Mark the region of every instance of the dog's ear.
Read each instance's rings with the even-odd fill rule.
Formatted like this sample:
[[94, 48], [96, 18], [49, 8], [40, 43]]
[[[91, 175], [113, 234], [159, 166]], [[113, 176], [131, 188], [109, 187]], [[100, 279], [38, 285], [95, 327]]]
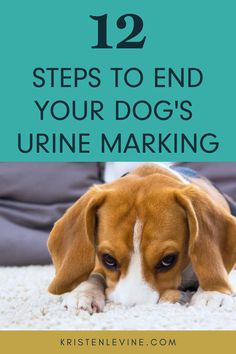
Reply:
[[187, 217], [189, 232], [189, 254], [193, 268], [197, 276], [200, 286], [203, 290], [218, 291], [225, 293], [231, 293], [232, 289], [228, 281], [228, 273], [234, 266], [236, 259], [236, 220], [229, 212], [219, 205], [215, 203], [204, 191], [194, 187], [187, 187], [182, 191], [176, 192], [177, 200], [180, 205], [185, 209]]
[[93, 270], [95, 261], [95, 238], [96, 210], [103, 203], [105, 196], [105, 192], [101, 186], [94, 186], [66, 211], [63, 217], [56, 222], [49, 236], [48, 243], [48, 248], [51, 254], [54, 265], [56, 269], [56, 274], [48, 289], [52, 294], [59, 294], [70, 291], [80, 283], [88, 278], [90, 272]]

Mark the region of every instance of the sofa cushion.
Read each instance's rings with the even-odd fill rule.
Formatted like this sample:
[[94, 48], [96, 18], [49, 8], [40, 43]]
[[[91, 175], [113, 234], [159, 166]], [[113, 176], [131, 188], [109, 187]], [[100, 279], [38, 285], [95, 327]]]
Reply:
[[23, 162], [17, 163], [0, 163], [0, 265], [16, 265], [39, 264], [46, 264], [51, 261], [47, 248], [47, 239], [54, 222], [63, 214], [65, 210], [77, 200], [89, 187], [95, 183], [100, 183], [99, 174], [99, 167], [98, 163], [54, 163], [43, 162], [41, 163]]

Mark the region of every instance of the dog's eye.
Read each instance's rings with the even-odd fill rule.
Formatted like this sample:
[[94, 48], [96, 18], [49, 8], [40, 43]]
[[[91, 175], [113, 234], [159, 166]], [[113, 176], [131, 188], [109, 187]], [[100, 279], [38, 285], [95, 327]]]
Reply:
[[156, 270], [162, 272], [169, 270], [170, 268], [174, 266], [177, 260], [177, 254], [170, 254], [166, 256], [156, 265]]
[[102, 261], [104, 265], [108, 268], [112, 270], [117, 270], [119, 267], [119, 265], [115, 258], [114, 258], [108, 254], [103, 254], [102, 257]]

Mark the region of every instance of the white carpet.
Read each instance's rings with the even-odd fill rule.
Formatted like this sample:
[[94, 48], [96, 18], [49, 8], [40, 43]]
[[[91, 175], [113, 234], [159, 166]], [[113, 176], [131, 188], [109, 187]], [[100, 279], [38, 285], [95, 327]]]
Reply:
[[[103, 330], [113, 329], [124, 330], [128, 329], [133, 330], [137, 329], [148, 330], [179, 330], [236, 329], [236, 297], [231, 307], [214, 309], [206, 307], [182, 306], [178, 304], [173, 305], [169, 304], [162, 304], [146, 306], [138, 306], [131, 308], [127, 308], [123, 306], [111, 304], [106, 305], [104, 313], [90, 315], [82, 310], [77, 317], [73, 311], [64, 309], [61, 303], [61, 297], [51, 295], [47, 293], [47, 286], [53, 275], [54, 269], [50, 266], [32, 266], [28, 267], [0, 268], [0, 329], [28, 329], [65, 330], [76, 330], [80, 329]], [[236, 283], [236, 272], [233, 273], [234, 283]]]

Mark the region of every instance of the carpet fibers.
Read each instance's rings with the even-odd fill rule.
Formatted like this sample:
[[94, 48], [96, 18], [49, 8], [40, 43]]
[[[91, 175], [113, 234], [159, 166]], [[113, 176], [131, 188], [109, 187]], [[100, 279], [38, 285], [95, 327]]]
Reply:
[[[213, 308], [206, 306], [182, 306], [178, 304], [165, 304], [137, 306], [129, 308], [124, 306], [107, 303], [103, 313], [91, 315], [83, 311], [76, 315], [75, 311], [71, 309], [67, 311], [62, 305], [62, 296], [54, 296], [47, 293], [47, 287], [53, 276], [54, 270], [52, 266], [31, 266], [25, 267], [0, 268], [0, 282], [1, 286], [0, 295], [0, 329], [53, 330], [146, 330], [211, 330], [215, 329], [236, 330], [236, 297], [230, 306], [225, 307]], [[233, 273], [233, 281], [236, 285], [236, 270]]]

